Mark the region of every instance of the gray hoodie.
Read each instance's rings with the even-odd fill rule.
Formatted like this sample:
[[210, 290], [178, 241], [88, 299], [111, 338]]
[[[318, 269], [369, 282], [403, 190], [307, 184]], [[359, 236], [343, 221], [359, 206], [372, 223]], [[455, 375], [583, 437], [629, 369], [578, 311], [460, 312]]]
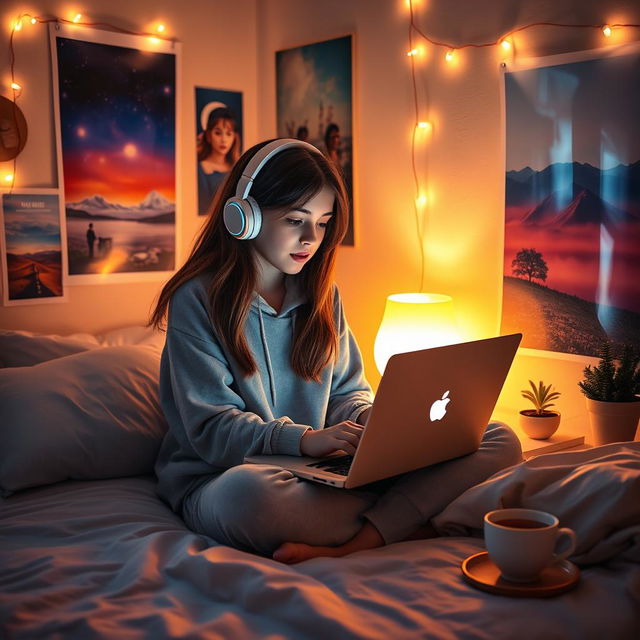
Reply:
[[339, 349], [337, 359], [322, 370], [320, 382], [306, 381], [294, 372], [290, 364], [293, 330], [298, 308], [307, 300], [295, 276], [286, 276], [286, 294], [281, 311], [277, 312], [259, 295], [254, 298], [245, 327], [245, 335], [257, 365], [257, 373], [245, 378], [236, 361], [218, 338], [209, 317], [205, 275], [186, 282], [173, 294], [169, 308], [166, 341], [161, 361], [160, 382], [160, 400], [169, 428], [161, 447], [155, 468], [159, 480], [158, 493], [179, 513], [186, 495], [205, 482], [233, 466], [242, 464], [244, 456], [258, 454], [279, 454], [300, 455], [300, 439], [309, 428], [320, 429], [347, 420], [355, 421], [372, 402], [372, 391], [364, 376], [361, 354], [346, 321], [338, 290], [334, 287], [334, 314], [339, 333]]

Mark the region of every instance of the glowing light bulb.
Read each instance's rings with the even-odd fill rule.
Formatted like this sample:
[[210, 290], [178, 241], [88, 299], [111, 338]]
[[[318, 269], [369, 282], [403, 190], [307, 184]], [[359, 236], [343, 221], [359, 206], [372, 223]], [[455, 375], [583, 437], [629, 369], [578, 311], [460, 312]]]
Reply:
[[407, 56], [414, 56], [418, 54], [419, 52], [417, 48], [415, 48], [407, 52]]
[[78, 23], [79, 23], [82, 18], [82, 14], [79, 13], [75, 15], [72, 21], [77, 24]]
[[612, 33], [612, 30], [610, 26], [606, 25], [605, 25], [602, 30], [604, 35], [607, 37], [610, 37]]
[[149, 40], [153, 43], [156, 44], [160, 42], [160, 39], [154, 36], [149, 36]]
[[11, 88], [15, 91], [20, 91], [22, 88], [23, 87], [19, 84], [15, 82], [12, 82], [11, 84]]
[[21, 18], [17, 20], [16, 21], [13, 26], [13, 30], [16, 31], [20, 31], [22, 28], [22, 20]]
[[157, 33], [164, 33], [166, 29], [165, 25], [163, 24], [158, 24], [156, 28]]
[[13, 181], [14, 177], [14, 174], [10, 173], [4, 175], [4, 181], [8, 183]]
[[430, 123], [425, 121], [421, 121], [416, 125], [421, 129], [426, 129], [430, 128]]
[[37, 24], [38, 20], [36, 19], [38, 18], [32, 17], [30, 21], [32, 25], [33, 25]]
[[416, 206], [420, 208], [425, 206], [427, 202], [427, 199], [426, 195], [422, 194], [417, 198], [416, 199]]
[[507, 40], [505, 39], [501, 41], [501, 47], [506, 51], [510, 50], [511, 48], [511, 43]]
[[445, 58], [447, 62], [452, 62], [454, 58], [454, 50], [452, 49], [446, 53]]

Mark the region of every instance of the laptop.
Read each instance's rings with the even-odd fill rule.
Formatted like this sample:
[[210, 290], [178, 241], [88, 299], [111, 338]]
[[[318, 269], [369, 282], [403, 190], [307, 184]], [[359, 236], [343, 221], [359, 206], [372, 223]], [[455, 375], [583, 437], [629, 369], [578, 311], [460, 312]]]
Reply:
[[280, 466], [305, 479], [339, 488], [353, 488], [474, 452], [478, 449], [523, 334], [513, 334], [481, 340], [398, 354], [389, 359], [379, 386], [370, 414], [354, 456], [349, 456], [343, 451], [322, 458], [282, 455], [258, 455], [245, 457], [244, 462]]

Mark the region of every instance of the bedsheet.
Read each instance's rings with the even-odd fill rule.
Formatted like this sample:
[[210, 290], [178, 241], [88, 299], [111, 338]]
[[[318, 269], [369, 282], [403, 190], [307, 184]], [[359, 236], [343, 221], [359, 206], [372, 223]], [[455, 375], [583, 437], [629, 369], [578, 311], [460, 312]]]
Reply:
[[637, 639], [640, 635], [640, 565], [619, 560], [583, 569], [581, 584], [571, 592], [550, 600], [512, 599], [480, 592], [463, 582], [459, 567], [461, 559], [484, 548], [481, 538], [445, 537], [400, 543], [338, 559], [324, 557], [289, 566], [223, 546], [193, 532], [155, 496], [152, 476], [92, 481], [70, 481], [22, 491], [0, 502], [0, 637], [70, 639], [212, 638], [379, 639], [490, 639]]

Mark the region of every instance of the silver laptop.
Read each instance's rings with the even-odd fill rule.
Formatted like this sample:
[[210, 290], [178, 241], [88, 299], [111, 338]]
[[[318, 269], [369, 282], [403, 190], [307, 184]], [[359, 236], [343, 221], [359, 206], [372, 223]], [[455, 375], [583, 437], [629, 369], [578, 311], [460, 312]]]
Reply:
[[303, 478], [341, 488], [352, 488], [474, 452], [478, 449], [523, 334], [513, 334], [498, 337], [394, 355], [389, 359], [377, 392], [374, 403], [354, 456], [347, 456], [342, 452], [322, 458], [281, 455], [259, 455], [246, 457], [244, 462], [280, 466]]

